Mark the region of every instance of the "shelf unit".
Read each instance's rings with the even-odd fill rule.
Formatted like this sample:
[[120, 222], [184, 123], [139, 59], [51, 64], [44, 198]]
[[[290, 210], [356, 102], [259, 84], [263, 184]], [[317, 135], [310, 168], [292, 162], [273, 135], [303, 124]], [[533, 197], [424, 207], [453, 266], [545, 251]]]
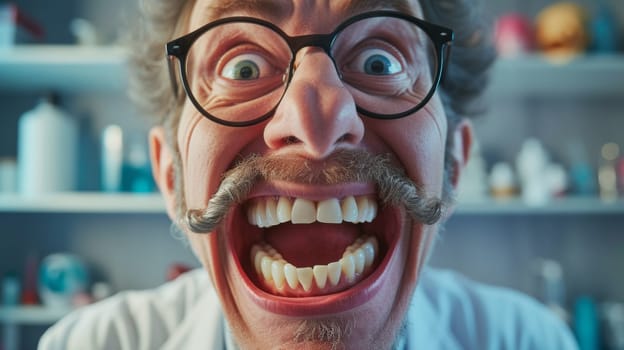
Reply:
[[0, 323], [3, 329], [3, 349], [12, 350], [20, 348], [20, 326], [47, 326], [59, 320], [70, 312], [72, 309], [58, 308], [53, 308], [41, 306], [16, 306], [12, 307], [0, 307]]
[[[94, 91], [120, 91], [125, 88], [127, 70], [125, 66], [126, 55], [122, 47], [113, 46], [37, 45], [19, 45], [9, 49], [0, 50], [0, 90], [27, 91], [46, 89], [54, 89], [67, 92]], [[536, 54], [498, 60], [494, 66], [489, 92], [497, 94], [513, 96], [517, 94], [551, 95], [577, 95], [590, 93], [597, 96], [618, 96], [623, 92], [609, 88], [621, 84], [621, 78], [624, 74], [624, 55], [619, 54], [579, 56], [565, 63], [556, 63]]]
[[[44, 195], [35, 197], [12, 194], [0, 195], [0, 213], [47, 213], [70, 214], [76, 213], [129, 214], [156, 214], [165, 213], [164, 201], [159, 193], [145, 194], [109, 193], [105, 194], [94, 192], [74, 192]], [[612, 214], [624, 214], [624, 200], [606, 202], [594, 197], [564, 197], [555, 199], [541, 205], [529, 205], [518, 198], [500, 200], [489, 198], [458, 203], [454, 213], [458, 215], [585, 215]]]
[[515, 58], [499, 59], [494, 66], [488, 92], [497, 96], [515, 97], [527, 95], [557, 97], [565, 96], [604, 97], [615, 97], [623, 95], [622, 89], [613, 89], [612, 86], [622, 86], [621, 79], [624, 74], [624, 55], [610, 54], [592, 54], [582, 55], [563, 63], [553, 62], [542, 56], [534, 54]]
[[127, 73], [125, 65], [126, 56], [122, 47], [110, 46], [41, 45], [19, 45], [11, 48], [0, 50], [0, 91], [23, 92], [50, 90], [73, 93], [86, 91], [95, 92], [117, 92], [125, 90], [126, 82], [125, 78]]
[[610, 202], [592, 197], [566, 197], [562, 198], [557, 198], [540, 205], [530, 205], [517, 198], [499, 200], [490, 198], [466, 202], [459, 202], [454, 214], [459, 215], [548, 215], [596, 215], [609, 214], [624, 215], [624, 200], [619, 200]]
[[[116, 96], [124, 93], [126, 89], [126, 54], [121, 47], [113, 46], [39, 45], [19, 45], [0, 50], [0, 95], [39, 94], [43, 91], [54, 91], [71, 95], [90, 94], [108, 96]], [[9, 216], [20, 213], [44, 214], [51, 213], [71, 222], [73, 214], [82, 213], [109, 214], [123, 213], [136, 214], [165, 213], [162, 198], [156, 194], [141, 194], [67, 193], [36, 196], [21, 196], [17, 194], [0, 193], [0, 215]], [[67, 309], [54, 309], [41, 306], [21, 306], [17, 307], [0, 307], [0, 325], [2, 329], [0, 348], [8, 350], [21, 348], [20, 336], [22, 326], [41, 326], [46, 327], [60, 319], [71, 311]], [[3, 240], [8, 239], [22, 240], [22, 238], [11, 236], [7, 237], [5, 232]], [[13, 227], [2, 227], [10, 232]]]
[[69, 313], [72, 309], [60, 308], [53, 308], [42, 306], [16, 306], [14, 307], [0, 307], [0, 323], [7, 324], [34, 325], [47, 325], [57, 321], [58, 320]]
[[160, 194], [99, 193], [97, 192], [71, 192], [36, 196], [24, 196], [16, 194], [6, 194], [0, 195], [0, 213], [10, 213], [14, 212], [27, 213], [142, 213], [146, 214], [153, 213], [165, 213], [163, 200]]

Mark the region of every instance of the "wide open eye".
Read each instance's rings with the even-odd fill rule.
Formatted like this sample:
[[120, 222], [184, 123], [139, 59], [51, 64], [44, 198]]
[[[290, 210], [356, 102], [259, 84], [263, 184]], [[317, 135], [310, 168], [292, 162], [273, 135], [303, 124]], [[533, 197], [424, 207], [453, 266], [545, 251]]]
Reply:
[[399, 73], [402, 71], [401, 63], [390, 53], [381, 49], [374, 48], [370, 49], [366, 49], [357, 55], [351, 64], [351, 69], [371, 75], [391, 75]]
[[236, 56], [228, 61], [223, 68], [221, 75], [227, 79], [238, 80], [253, 80], [262, 78], [270, 74], [276, 70], [270, 65], [268, 61], [258, 54], [242, 54], [237, 56]]

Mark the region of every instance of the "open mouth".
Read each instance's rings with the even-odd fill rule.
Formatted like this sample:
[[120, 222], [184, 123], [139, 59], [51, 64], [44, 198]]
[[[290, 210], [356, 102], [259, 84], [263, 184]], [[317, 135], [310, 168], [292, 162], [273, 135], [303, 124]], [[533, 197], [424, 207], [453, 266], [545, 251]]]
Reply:
[[398, 239], [399, 225], [395, 209], [379, 206], [377, 197], [370, 193], [356, 195], [348, 195], [338, 198], [326, 198], [319, 200], [279, 195], [267, 195], [251, 198], [239, 206], [230, 222], [233, 234], [227, 236], [240, 269], [254, 293], [264, 295], [268, 298], [285, 298], [289, 300], [312, 300], [319, 301], [321, 297], [351, 292], [374, 282], [382, 273], [390, 254]]

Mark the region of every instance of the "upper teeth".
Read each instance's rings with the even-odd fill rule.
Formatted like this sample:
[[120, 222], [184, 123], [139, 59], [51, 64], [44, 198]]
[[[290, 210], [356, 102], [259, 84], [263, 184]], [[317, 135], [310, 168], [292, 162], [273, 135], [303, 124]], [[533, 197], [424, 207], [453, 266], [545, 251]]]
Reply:
[[348, 196], [341, 200], [336, 198], [332, 198], [316, 202], [301, 198], [292, 199], [288, 197], [279, 196], [279, 198], [271, 197], [263, 197], [255, 200], [248, 206], [247, 213], [249, 223], [261, 227], [269, 227], [290, 221], [294, 224], [308, 224], [316, 221], [324, 223], [331, 223], [338, 224], [344, 221], [354, 223], [370, 222], [376, 217], [378, 208], [376, 201], [368, 196]]

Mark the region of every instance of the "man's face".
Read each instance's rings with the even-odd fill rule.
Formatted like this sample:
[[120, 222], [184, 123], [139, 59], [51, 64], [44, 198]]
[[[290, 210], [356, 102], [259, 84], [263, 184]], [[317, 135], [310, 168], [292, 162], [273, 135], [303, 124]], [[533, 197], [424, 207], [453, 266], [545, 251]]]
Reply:
[[[412, 219], [402, 206], [385, 206], [379, 202], [378, 188], [375, 183], [350, 181], [333, 184], [269, 179], [253, 186], [248, 196], [231, 210], [225, 220], [210, 235], [187, 232], [195, 252], [210, 275], [235, 338], [242, 348], [331, 348], [331, 342], [340, 341], [349, 348], [357, 349], [390, 347], [402, 322], [421, 269], [437, 229], [437, 225], [425, 225]], [[180, 152], [184, 194], [187, 208], [204, 208], [219, 186], [224, 173], [235, 166], [240, 159], [253, 154], [263, 157], [288, 156], [294, 168], [306, 166], [299, 172], [318, 172], [335, 154], [345, 150], [363, 150], [375, 155], [388, 154], [393, 165], [402, 168], [407, 176], [430, 196], [442, 197], [447, 126], [445, 112], [437, 95], [422, 109], [410, 116], [395, 120], [380, 120], [359, 116], [351, 93], [345, 88], [328, 56], [320, 48], [303, 48], [296, 56], [296, 68], [290, 84], [273, 117], [257, 125], [240, 128], [223, 126], [206, 119], [188, 101], [184, 105], [176, 139]], [[289, 35], [326, 33], [354, 14], [347, 1], [329, 1], [311, 2], [279, 2], [279, 11], [269, 13], [261, 10], [263, 5], [230, 8], [225, 16], [243, 15], [263, 18], [274, 23]], [[191, 31], [214, 19], [210, 8], [217, 1], [197, 0], [193, 6], [187, 31]], [[272, 215], [278, 217], [275, 225], [266, 223]], [[420, 16], [420, 9], [414, 4], [413, 15]], [[169, 208], [176, 204], [170, 195]]]

